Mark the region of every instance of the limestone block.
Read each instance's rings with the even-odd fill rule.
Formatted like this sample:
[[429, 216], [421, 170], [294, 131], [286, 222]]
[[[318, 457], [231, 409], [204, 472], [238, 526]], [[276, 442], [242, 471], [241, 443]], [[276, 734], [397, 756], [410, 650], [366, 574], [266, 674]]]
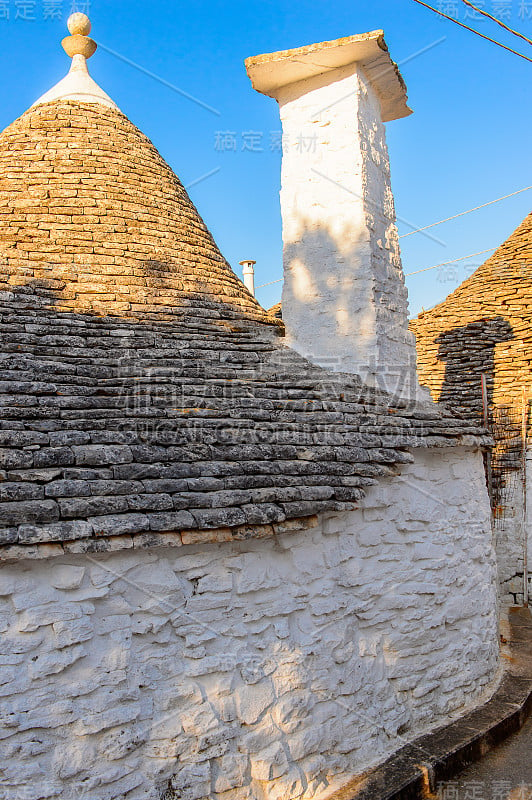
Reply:
[[247, 756], [241, 755], [229, 755], [221, 758], [217, 767], [217, 775], [215, 775], [213, 782], [213, 790], [220, 793], [240, 788], [243, 785], [248, 765], [248, 760]]
[[79, 604], [66, 602], [57, 602], [57, 603], [33, 607], [23, 612], [18, 621], [18, 630], [22, 632], [27, 632], [36, 631], [39, 627], [67, 620], [80, 619], [83, 615], [83, 611]]
[[197, 582], [196, 591], [199, 594], [207, 593], [211, 592], [216, 593], [222, 593], [231, 591], [233, 583], [232, 577], [230, 573], [229, 574], [222, 570], [215, 570], [211, 569], [208, 574], [202, 578]]
[[254, 779], [261, 781], [272, 781], [280, 778], [285, 775], [288, 769], [288, 760], [285, 752], [280, 743], [275, 743], [266, 748], [251, 759], [251, 774]]
[[50, 581], [51, 585], [58, 589], [67, 590], [73, 590], [80, 587], [84, 577], [86, 570], [85, 568], [71, 565], [58, 565], [53, 567]]
[[243, 685], [235, 689], [235, 697], [238, 715], [243, 724], [250, 725], [257, 722], [265, 711], [270, 707], [274, 700], [274, 693], [272, 685], [268, 679], [259, 683], [251, 685]]
[[173, 777], [170, 782], [169, 787], [173, 793], [169, 795], [170, 799], [174, 797], [180, 800], [201, 800], [209, 795], [210, 791], [210, 771], [209, 762], [192, 765], [185, 765], [178, 775]]
[[98, 733], [104, 730], [120, 725], [133, 722], [141, 716], [142, 712], [142, 708], [140, 703], [124, 703], [119, 706], [98, 713], [85, 715], [80, 718], [75, 724], [73, 729], [76, 735], [83, 736]]
[[[370, 488], [367, 507], [380, 507], [386, 518], [370, 522], [360, 509], [316, 519], [314, 527], [270, 538], [109, 553], [67, 554], [53, 560], [7, 563], [0, 570], [0, 619], [7, 631], [0, 639], [3, 746], [9, 746], [9, 780], [40, 795], [43, 769], [53, 776], [48, 795], [59, 799], [79, 785], [97, 800], [114, 800], [123, 793], [135, 800], [157, 793], [173, 800], [219, 797], [230, 800], [296, 795], [305, 800], [350, 778], [354, 762], [358, 769], [390, 754], [404, 725], [413, 736], [476, 703], [496, 681], [498, 633], [489, 519], [483, 515], [486, 500], [472, 481], [469, 496], [459, 500], [467, 514], [445, 506], [438, 520], [409, 526], [407, 519], [420, 491], [435, 484], [443, 497], [454, 480], [448, 467], [464, 457], [470, 473], [483, 471], [479, 455], [466, 453], [418, 453], [415, 474], [406, 467], [407, 489], [392, 478], [384, 480], [374, 498]], [[368, 543], [359, 541], [358, 531], [365, 531]]]

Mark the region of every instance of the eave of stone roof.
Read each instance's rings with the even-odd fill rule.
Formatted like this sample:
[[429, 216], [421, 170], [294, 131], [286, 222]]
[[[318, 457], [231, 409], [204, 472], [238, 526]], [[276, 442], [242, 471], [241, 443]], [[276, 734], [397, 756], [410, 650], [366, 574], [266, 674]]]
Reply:
[[532, 286], [532, 212], [523, 221], [489, 258], [440, 303], [432, 308], [422, 312], [412, 320], [411, 326], [415, 328], [417, 321], [426, 320], [459, 308], [464, 304], [470, 302], [474, 304], [489, 302], [491, 296], [496, 306], [500, 304], [499, 298], [516, 291], [527, 292]]
[[[407, 404], [364, 385], [356, 376], [329, 373], [310, 364], [278, 341], [283, 325], [260, 306], [229, 267], [181, 183], [150, 142], [119, 110], [102, 101], [86, 102], [72, 95], [71, 84], [67, 95], [34, 106], [0, 135], [0, 253], [4, 266], [0, 282], [0, 560], [198, 541], [222, 541], [281, 533], [311, 523], [317, 513], [355, 508], [369, 486], [412, 460], [411, 448], [463, 445], [482, 448], [491, 442], [480, 428], [431, 404]], [[86, 16], [76, 14], [64, 49], [78, 55], [94, 52]]]
[[281, 343], [266, 326], [243, 320], [238, 326], [228, 321], [131, 321], [121, 318], [59, 312], [25, 291], [0, 294], [0, 395], [3, 413], [0, 422], [0, 543], [4, 558], [32, 557], [36, 546], [61, 543], [69, 548], [105, 549], [104, 541], [131, 547], [132, 538], [144, 543], [194, 537], [205, 542], [221, 535], [252, 536], [299, 518], [357, 507], [367, 487], [413, 460], [409, 450], [416, 447], [487, 446], [490, 441], [478, 427], [431, 404], [408, 406], [364, 385], [355, 375], [333, 374], [313, 366]]

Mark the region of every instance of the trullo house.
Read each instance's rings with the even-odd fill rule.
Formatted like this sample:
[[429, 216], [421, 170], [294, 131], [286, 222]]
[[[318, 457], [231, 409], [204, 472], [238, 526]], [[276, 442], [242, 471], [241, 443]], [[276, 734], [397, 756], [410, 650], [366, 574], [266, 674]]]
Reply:
[[478, 703], [494, 689], [498, 668], [496, 581], [482, 451], [490, 441], [477, 426], [440, 408], [417, 390], [413, 338], [409, 332], [383, 122], [407, 115], [405, 87], [379, 32], [254, 59], [247, 63], [256, 88], [280, 100], [284, 125], [318, 130], [320, 160], [284, 156], [282, 197], [285, 245], [285, 324], [267, 314], [232, 272], [178, 178], [147, 139], [88, 75], [86, 61], [95, 50], [86, 16], [74, 15], [64, 46], [73, 63], [69, 74], [0, 135], [0, 595], [2, 716], [0, 798], [240, 800], [323, 797], [425, 730]]

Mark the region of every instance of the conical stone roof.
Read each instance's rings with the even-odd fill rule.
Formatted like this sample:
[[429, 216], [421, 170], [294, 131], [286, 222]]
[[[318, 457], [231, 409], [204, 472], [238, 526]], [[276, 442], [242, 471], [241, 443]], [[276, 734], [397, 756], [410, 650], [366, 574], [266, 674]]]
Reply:
[[150, 142], [120, 111], [98, 104], [59, 99], [32, 108], [0, 134], [0, 258], [3, 265], [0, 285], [52, 298], [56, 309], [108, 314], [191, 314], [196, 317], [235, 317], [266, 321], [270, 318], [231, 270], [178, 178]]
[[522, 403], [523, 387], [528, 387], [531, 379], [532, 328], [530, 322], [532, 310], [532, 212], [485, 263], [481, 266], [441, 303], [411, 321], [411, 329], [416, 337], [420, 382], [430, 388], [434, 398], [461, 407], [475, 419], [481, 419], [483, 414], [481, 384], [483, 373], [486, 377], [489, 405], [519, 409]]
[[485, 443], [477, 427], [434, 406], [400, 401], [364, 385], [358, 377], [318, 369], [281, 343], [282, 323], [262, 309], [229, 267], [177, 177], [145, 136], [86, 78], [84, 61], [97, 47], [86, 35], [91, 24], [80, 14], [64, 47], [79, 62], [75, 71], [0, 135], [0, 560], [205, 541], [228, 541], [270, 535], [309, 525], [315, 513], [353, 508], [374, 481], [396, 474], [401, 465], [412, 460], [409, 448]]

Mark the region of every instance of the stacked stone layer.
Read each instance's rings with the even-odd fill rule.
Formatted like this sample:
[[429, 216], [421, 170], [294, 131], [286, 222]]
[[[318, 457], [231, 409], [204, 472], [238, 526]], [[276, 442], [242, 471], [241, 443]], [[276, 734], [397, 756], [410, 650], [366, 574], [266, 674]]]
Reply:
[[495, 254], [441, 304], [417, 317], [410, 325], [417, 339], [418, 366], [420, 383], [429, 387], [434, 398], [459, 406], [474, 420], [482, 419], [481, 374], [486, 374], [490, 405], [519, 408], [522, 402], [523, 387], [529, 387], [532, 373], [532, 330], [530, 324], [532, 305], [532, 214], [530, 214]]
[[497, 532], [497, 551], [502, 597], [509, 603], [523, 603], [524, 535], [526, 525], [523, 501], [522, 469], [523, 465], [522, 414], [525, 402], [529, 404], [532, 379], [532, 331], [530, 323], [532, 308], [532, 214], [530, 214], [493, 256], [443, 302], [411, 322], [411, 329], [416, 334], [420, 383], [428, 386], [434, 399], [458, 408], [474, 424], [483, 418], [482, 374], [486, 379], [489, 420], [495, 442], [491, 462], [492, 505]]
[[354, 507], [368, 485], [411, 459], [409, 447], [488, 443], [474, 424], [431, 406], [410, 406], [364, 386], [358, 378], [317, 369], [278, 341], [283, 326], [257, 304], [226, 263], [178, 180], [147, 139], [117, 111], [97, 106], [58, 102], [32, 109], [0, 137], [0, 208], [3, 218], [1, 250], [5, 263], [0, 290], [0, 541], [4, 558], [131, 546], [133, 536], [142, 547], [161, 543], [245, 538], [279, 532], [288, 521]]
[[143, 315], [167, 313], [171, 317], [193, 312], [194, 317], [235, 317], [268, 321], [267, 314], [251, 296], [226, 262], [182, 185], [155, 147], [121, 112], [100, 105], [58, 101], [30, 109], [0, 135], [0, 289], [10, 287], [50, 298], [56, 308], [80, 312]]
[[273, 338], [267, 327], [198, 324], [130, 323], [123, 319], [56, 312], [12, 293], [0, 301], [0, 395], [3, 411], [0, 426], [0, 538], [4, 545], [84, 539], [127, 534], [268, 524], [342, 508], [361, 499], [364, 487], [411, 459], [407, 447], [463, 444], [480, 432], [475, 426], [432, 407], [394, 406], [386, 395], [368, 389], [354, 376], [332, 374], [313, 366]]

